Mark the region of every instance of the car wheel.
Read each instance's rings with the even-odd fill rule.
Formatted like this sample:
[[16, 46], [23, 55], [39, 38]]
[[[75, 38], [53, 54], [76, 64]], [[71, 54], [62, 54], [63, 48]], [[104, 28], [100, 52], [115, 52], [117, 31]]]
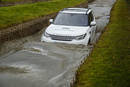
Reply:
[[88, 45], [91, 45], [91, 39], [89, 37]]

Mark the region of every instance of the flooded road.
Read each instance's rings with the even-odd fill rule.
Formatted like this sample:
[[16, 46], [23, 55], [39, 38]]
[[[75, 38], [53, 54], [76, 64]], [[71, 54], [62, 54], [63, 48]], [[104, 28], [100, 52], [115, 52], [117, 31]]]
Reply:
[[[54, 43], [41, 43], [40, 40], [41, 35], [43, 31], [39, 32], [39, 33], [29, 37], [14, 41], [15, 42], [11, 41], [2, 45], [7, 47], [4, 49], [10, 48], [11, 50], [7, 53], [6, 54], [1, 56], [0, 59], [0, 87], [70, 87], [73, 82], [75, 75], [75, 73], [79, 66], [90, 53], [93, 48], [93, 46], [73, 45], [62, 44]], [[102, 31], [109, 21], [110, 13], [111, 8], [115, 1], [116, 0], [96, 0], [88, 6], [93, 9], [96, 18], [98, 30], [94, 40], [93, 41], [95, 44], [101, 34]], [[14, 46], [18, 48], [14, 48], [11, 46]], [[0, 48], [3, 49], [5, 48]]]

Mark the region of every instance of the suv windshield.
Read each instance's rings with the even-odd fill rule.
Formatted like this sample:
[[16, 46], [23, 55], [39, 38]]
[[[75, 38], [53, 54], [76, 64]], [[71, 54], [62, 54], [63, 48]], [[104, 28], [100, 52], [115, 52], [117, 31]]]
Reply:
[[73, 26], [88, 26], [88, 15], [83, 14], [79, 14], [65, 13], [59, 13], [54, 22], [54, 24], [58, 25], [62, 25]]

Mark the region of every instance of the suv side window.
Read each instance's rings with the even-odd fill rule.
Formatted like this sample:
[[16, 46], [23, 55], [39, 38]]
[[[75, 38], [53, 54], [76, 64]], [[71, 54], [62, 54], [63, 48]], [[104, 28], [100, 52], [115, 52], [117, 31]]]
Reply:
[[89, 26], [93, 20], [94, 22], [94, 18], [92, 12], [90, 12], [88, 16], [89, 16]]

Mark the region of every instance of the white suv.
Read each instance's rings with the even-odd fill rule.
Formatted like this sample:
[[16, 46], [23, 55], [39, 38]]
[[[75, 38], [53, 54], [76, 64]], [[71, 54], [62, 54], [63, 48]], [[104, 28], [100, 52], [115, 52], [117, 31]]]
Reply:
[[42, 36], [41, 41], [50, 42], [66, 43], [71, 44], [79, 44], [88, 45], [93, 39], [95, 35], [96, 28], [96, 24], [95, 17], [94, 18], [93, 13], [91, 9], [83, 8], [66, 8], [64, 9], [58, 13], [57, 17], [54, 19], [56, 20], [50, 19], [50, 23], [51, 23], [49, 27], [47, 28]]

